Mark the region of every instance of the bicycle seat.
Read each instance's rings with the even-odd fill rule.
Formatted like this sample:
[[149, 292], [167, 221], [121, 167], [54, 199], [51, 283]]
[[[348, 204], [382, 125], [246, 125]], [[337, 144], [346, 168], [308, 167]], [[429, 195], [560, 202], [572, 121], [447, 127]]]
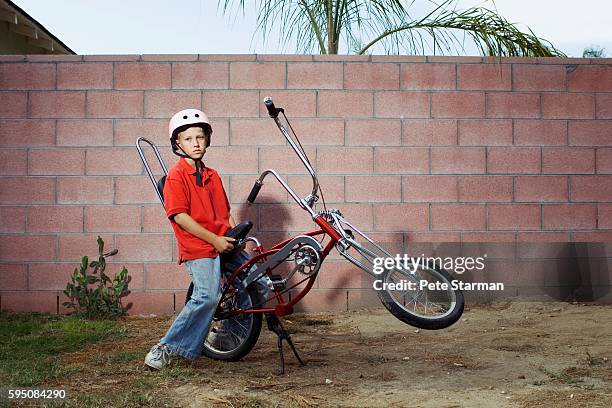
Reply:
[[158, 180], [156, 185], [157, 189], [158, 190], [161, 197], [163, 197], [163, 192], [166, 179], [166, 175], [164, 175]]
[[250, 221], [246, 221], [237, 225], [233, 228], [227, 231], [224, 236], [236, 239], [234, 243], [234, 249], [228, 253], [221, 254], [221, 263], [224, 263], [234, 255], [234, 254], [242, 249], [243, 241], [251, 229], [254, 224]]
[[238, 241], [242, 241], [247, 235], [251, 229], [254, 224], [250, 221], [246, 221], [237, 225], [233, 228], [227, 231], [224, 235], [227, 237], [233, 238]]

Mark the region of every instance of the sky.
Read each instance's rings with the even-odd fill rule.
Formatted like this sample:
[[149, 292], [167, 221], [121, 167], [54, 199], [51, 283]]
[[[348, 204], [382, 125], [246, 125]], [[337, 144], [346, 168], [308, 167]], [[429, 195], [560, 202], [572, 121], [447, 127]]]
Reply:
[[[295, 46], [291, 44], [283, 49], [279, 43], [277, 35], [272, 35], [265, 44], [258, 36], [253, 37], [256, 26], [257, 9], [255, 0], [245, 0], [245, 13], [234, 11], [225, 16], [218, 7], [218, 0], [12, 0], [78, 54], [195, 54], [296, 53]], [[596, 45], [604, 49], [607, 56], [612, 56], [612, 0], [583, 0], [579, 2], [567, 2], [556, 0], [494, 0], [458, 0], [459, 8], [480, 5], [496, 9], [503, 16], [524, 30], [529, 27], [539, 36], [550, 41], [559, 49], [570, 56], [581, 56], [585, 47]], [[412, 9], [417, 16], [432, 6], [427, 0], [416, 1]], [[467, 55], [477, 55], [476, 49], [467, 47]], [[348, 49], [341, 47], [340, 54], [346, 54]]]

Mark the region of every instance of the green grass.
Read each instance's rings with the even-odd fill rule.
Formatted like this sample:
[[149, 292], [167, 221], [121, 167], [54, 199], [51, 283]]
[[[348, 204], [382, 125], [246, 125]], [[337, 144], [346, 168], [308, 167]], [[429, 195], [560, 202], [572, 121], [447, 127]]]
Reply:
[[229, 399], [233, 404], [230, 405], [242, 408], [263, 408], [269, 405], [260, 399], [256, 397], [251, 396], [247, 396], [246, 398], [241, 397], [233, 398]]
[[587, 390], [593, 389], [593, 384], [585, 384], [584, 380], [578, 376], [572, 374], [568, 372], [563, 371], [556, 373], [541, 367], [540, 371], [548, 375], [550, 379], [559, 383], [565, 384]]
[[140, 378], [130, 382], [129, 387], [119, 390], [115, 389], [110, 392], [87, 392], [71, 393], [66, 401], [58, 406], [68, 408], [73, 407], [78, 408], [82, 407], [95, 408], [120, 407], [124, 408], [131, 407], [147, 407], [170, 406], [171, 401], [162, 394], [163, 390], [156, 385], [156, 379]]
[[175, 363], [175, 365], [171, 365], [159, 371], [158, 374], [159, 378], [165, 380], [177, 380], [183, 382], [194, 379], [201, 380], [202, 378], [202, 374], [201, 370], [192, 367], [188, 367], [177, 365], [181, 363]]
[[334, 320], [328, 319], [307, 318], [302, 321], [303, 324], [309, 326], [313, 326], [324, 325], [322, 326], [328, 325], [332, 325]]
[[76, 368], [63, 367], [55, 357], [63, 353], [78, 351], [87, 345], [110, 337], [123, 335], [124, 331], [113, 321], [89, 321], [76, 318], [57, 315], [27, 313], [29, 314], [17, 314], [5, 312], [0, 312], [0, 384], [7, 386], [22, 386], [26, 387], [39, 385], [50, 379], [65, 377], [78, 372]]
[[577, 378], [569, 374], [562, 372], [556, 373], [543, 368], [542, 371], [546, 374], [552, 379], [558, 382], [566, 384], [576, 384], [582, 382], [583, 382], [583, 380], [579, 378]]
[[91, 362], [98, 364], [104, 364], [119, 365], [132, 362], [133, 361], [140, 360], [142, 357], [142, 352], [126, 351], [128, 352], [120, 352], [116, 354], [106, 355], [97, 355], [91, 358]]

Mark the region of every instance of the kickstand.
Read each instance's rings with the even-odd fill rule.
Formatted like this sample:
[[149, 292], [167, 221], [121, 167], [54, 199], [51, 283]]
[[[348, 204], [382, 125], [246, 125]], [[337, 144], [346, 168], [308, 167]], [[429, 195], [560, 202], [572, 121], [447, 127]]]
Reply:
[[305, 364], [298, 353], [293, 343], [290, 335], [285, 329], [282, 324], [280, 320], [274, 316], [271, 319], [269, 315], [266, 318], [268, 325], [269, 330], [274, 332], [278, 336], [277, 345], [279, 353], [280, 361], [280, 367], [279, 374], [284, 374], [284, 359], [283, 344], [283, 340], [286, 340], [294, 354], [301, 366], [305, 366]]

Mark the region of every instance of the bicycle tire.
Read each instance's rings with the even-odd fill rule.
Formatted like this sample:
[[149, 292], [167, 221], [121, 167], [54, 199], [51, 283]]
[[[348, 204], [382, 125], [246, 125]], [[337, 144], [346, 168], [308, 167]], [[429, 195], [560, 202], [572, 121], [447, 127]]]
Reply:
[[[465, 301], [463, 293], [459, 290], [454, 290], [451, 284], [452, 278], [446, 270], [438, 268], [431, 264], [421, 265], [412, 272], [393, 269], [384, 271], [381, 278], [383, 283], [399, 283], [402, 277], [410, 276], [410, 281], [415, 282], [417, 290], [393, 290], [385, 289], [377, 291], [379, 298], [387, 310], [401, 321], [415, 327], [430, 330], [435, 330], [447, 328], [457, 322], [463, 313]], [[418, 289], [418, 282], [423, 279], [447, 284], [448, 289], [433, 290], [425, 289]], [[432, 297], [433, 301], [429, 304], [428, 297]], [[429, 315], [426, 307], [430, 306]]]
[[[255, 303], [257, 295], [255, 290], [246, 290], [242, 287], [240, 282], [237, 278], [232, 284], [239, 299], [227, 299], [226, 302], [233, 302], [233, 305], [228, 307], [221, 305], [218, 307], [202, 347], [202, 354], [211, 359], [227, 361], [237, 361], [244, 357], [253, 349], [257, 342], [261, 332], [262, 322], [262, 313], [243, 313], [230, 317], [226, 317], [229, 311], [234, 308], [239, 304], [243, 309], [252, 307]], [[229, 336], [229, 344], [218, 345], [211, 337], [211, 333], [223, 325], [224, 327], [225, 336]], [[228, 331], [226, 327], [230, 327]]]

